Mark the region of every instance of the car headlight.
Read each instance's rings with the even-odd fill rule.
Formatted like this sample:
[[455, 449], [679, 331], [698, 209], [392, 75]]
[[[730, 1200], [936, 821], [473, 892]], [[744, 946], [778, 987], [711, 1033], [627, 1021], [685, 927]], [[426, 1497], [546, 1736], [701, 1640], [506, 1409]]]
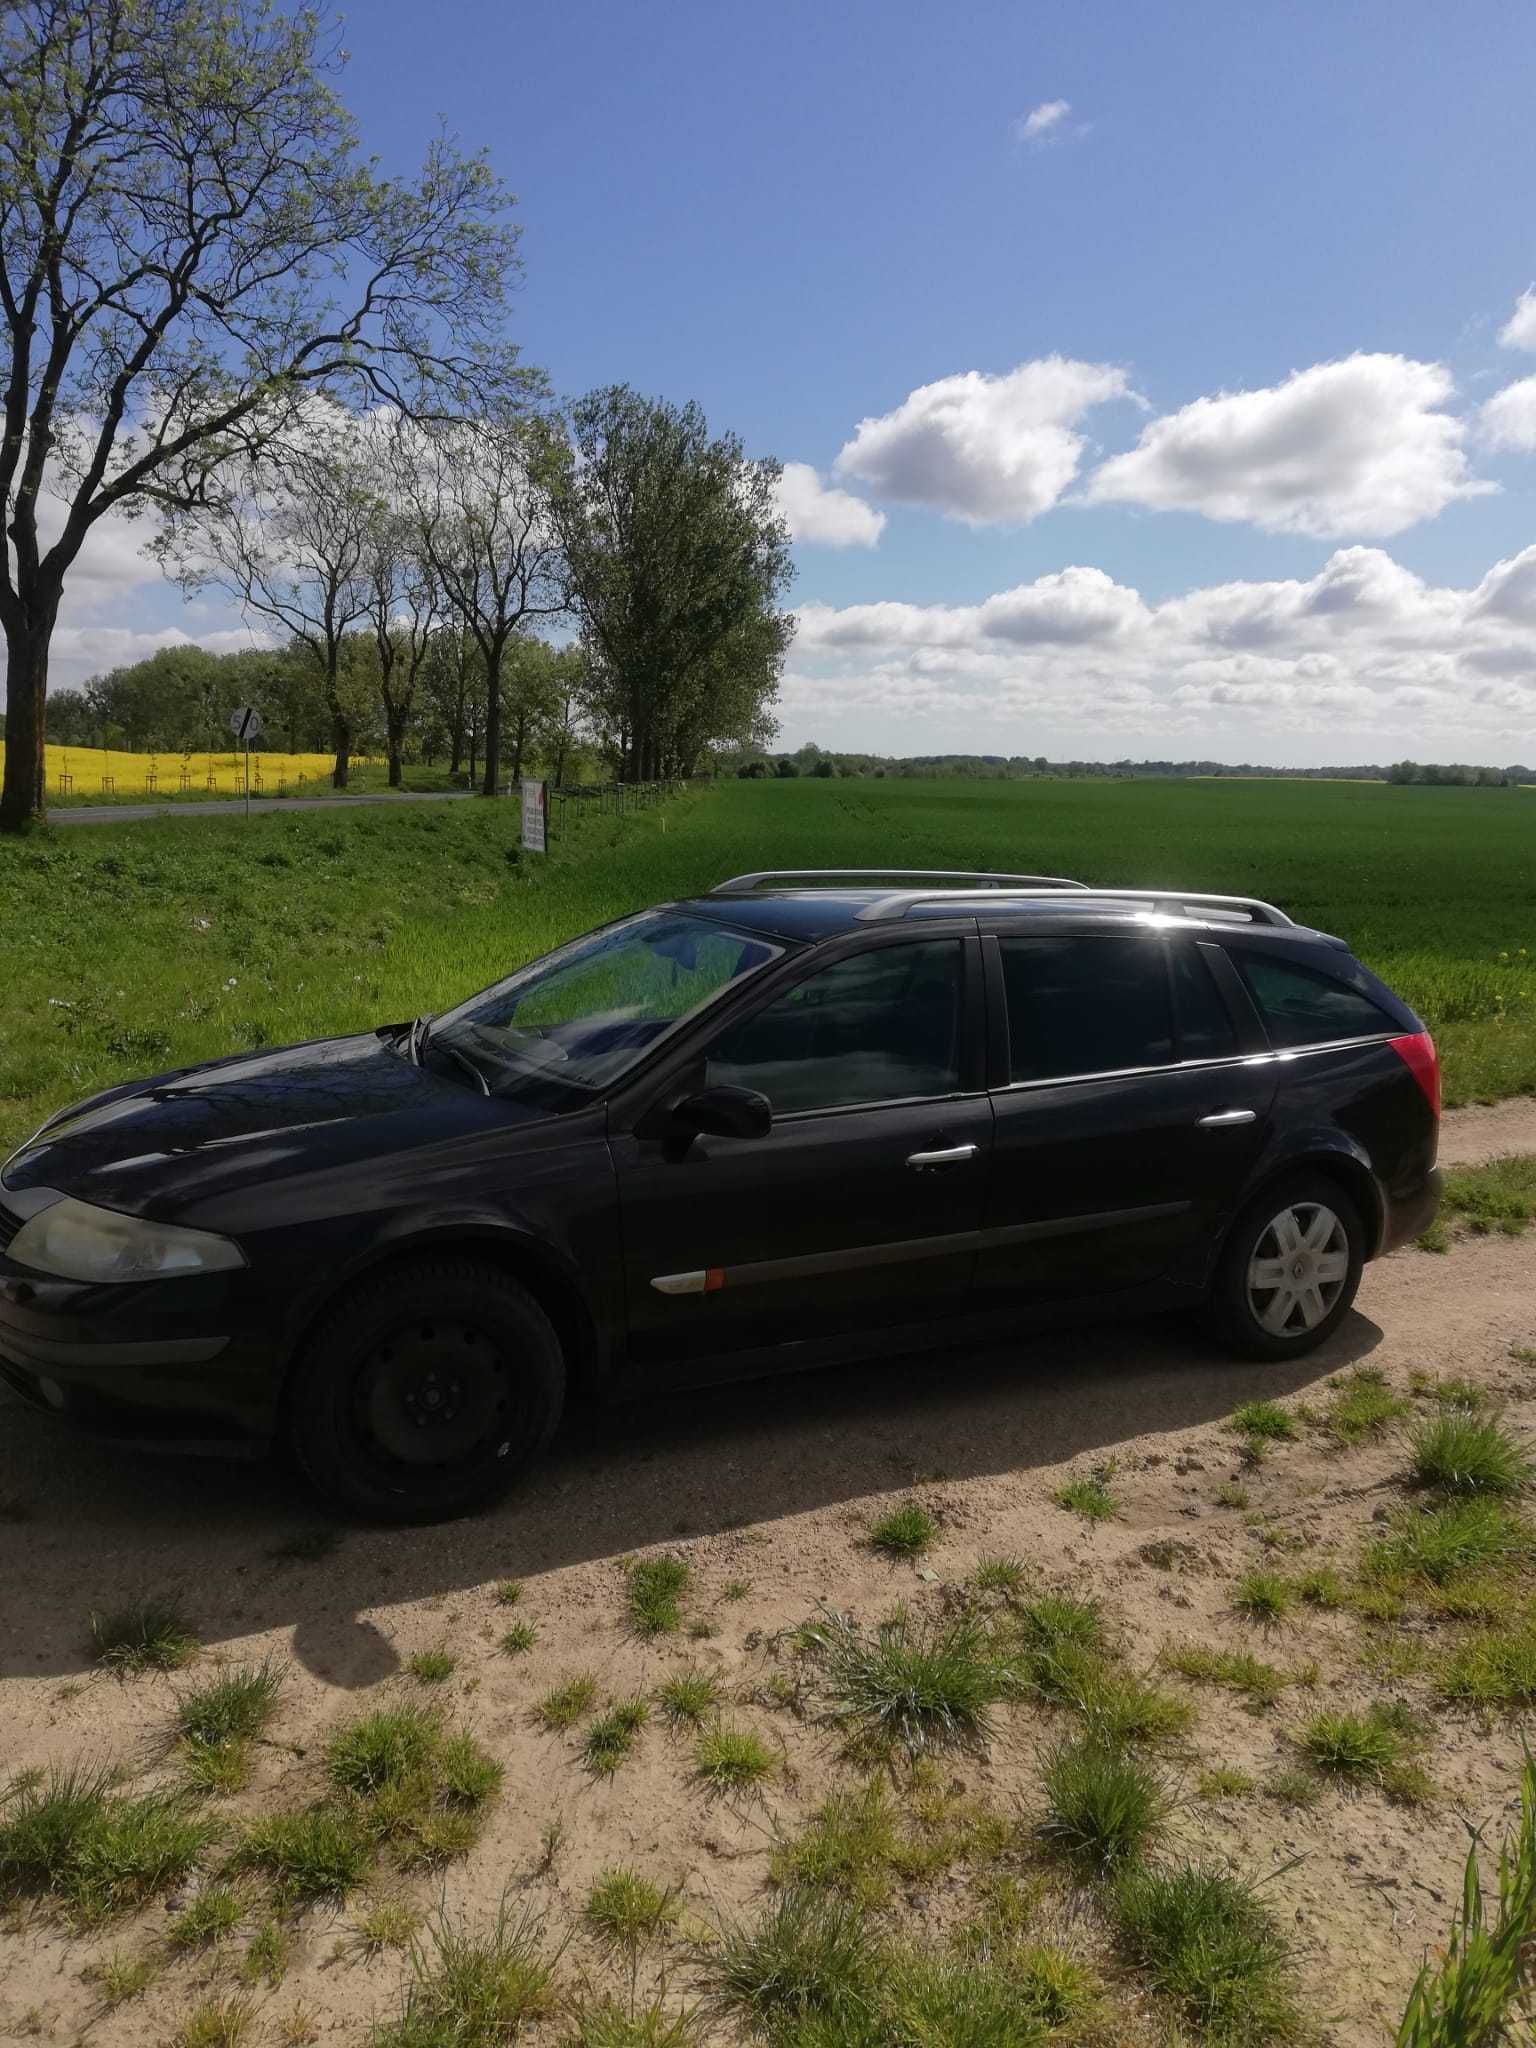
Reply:
[[7, 1255], [13, 1262], [67, 1279], [96, 1283], [132, 1282], [239, 1268], [247, 1263], [237, 1244], [216, 1234], [131, 1216], [64, 1197], [33, 1214], [12, 1239]]

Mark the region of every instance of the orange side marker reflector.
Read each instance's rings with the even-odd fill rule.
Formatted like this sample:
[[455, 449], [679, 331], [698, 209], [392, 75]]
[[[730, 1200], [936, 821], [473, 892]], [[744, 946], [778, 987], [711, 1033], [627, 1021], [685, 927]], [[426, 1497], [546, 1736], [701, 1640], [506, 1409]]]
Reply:
[[706, 1269], [705, 1278], [705, 1292], [717, 1291], [725, 1286], [725, 1269], [717, 1268]]

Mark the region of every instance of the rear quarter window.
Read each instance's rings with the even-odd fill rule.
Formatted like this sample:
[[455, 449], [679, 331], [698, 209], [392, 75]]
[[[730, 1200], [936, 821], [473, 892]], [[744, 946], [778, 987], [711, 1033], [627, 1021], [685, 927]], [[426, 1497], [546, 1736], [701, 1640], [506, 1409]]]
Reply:
[[1333, 976], [1291, 960], [1281, 960], [1271, 955], [1233, 949], [1233, 955], [1275, 1048], [1287, 1048], [1394, 1033], [1403, 1028], [1372, 999]]

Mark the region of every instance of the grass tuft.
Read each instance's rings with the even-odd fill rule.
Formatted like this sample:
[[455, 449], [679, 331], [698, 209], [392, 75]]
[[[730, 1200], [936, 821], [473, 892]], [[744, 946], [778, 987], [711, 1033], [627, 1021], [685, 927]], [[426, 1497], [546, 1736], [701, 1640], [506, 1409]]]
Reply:
[[441, 1649], [416, 1652], [407, 1659], [407, 1668], [411, 1675], [423, 1684], [434, 1685], [445, 1683], [457, 1669], [457, 1659], [450, 1653]]
[[833, 1718], [855, 1729], [877, 1747], [898, 1746], [914, 1757], [936, 1747], [977, 1745], [990, 1735], [990, 1710], [1015, 1688], [1014, 1676], [996, 1657], [980, 1624], [972, 1618], [945, 1619], [923, 1628], [900, 1608], [869, 1634], [849, 1616], [829, 1612], [800, 1629], [801, 1649], [817, 1662]]
[[179, 1607], [169, 1600], [146, 1597], [120, 1609], [90, 1615], [90, 1634], [94, 1662], [121, 1675], [132, 1675], [148, 1670], [167, 1671], [183, 1667], [196, 1655], [201, 1644]]
[[429, 1927], [428, 1940], [412, 1943], [409, 1977], [399, 2019], [375, 2026], [371, 2048], [490, 2048], [511, 2040], [527, 2023], [547, 2016], [555, 2006], [553, 1967], [543, 1954], [543, 1925], [528, 1913], [513, 1919], [503, 1904], [490, 1934], [476, 1937], [439, 1914]]
[[893, 1559], [914, 1560], [927, 1554], [938, 1541], [939, 1529], [937, 1521], [920, 1502], [913, 1500], [904, 1503], [876, 1519], [869, 1529], [868, 1543], [878, 1552]]
[[207, 1947], [227, 1938], [239, 1924], [243, 1911], [240, 1899], [234, 1892], [222, 1887], [211, 1887], [201, 1892], [172, 1920], [167, 1936], [170, 1946], [179, 1949], [193, 1949]]
[[980, 1559], [971, 1574], [971, 1584], [979, 1592], [995, 1592], [1010, 1596], [1020, 1591], [1028, 1579], [1027, 1569], [1022, 1559], [1010, 1555]]
[[626, 1600], [632, 1624], [638, 1634], [645, 1637], [676, 1632], [682, 1625], [681, 1600], [691, 1581], [691, 1569], [685, 1560], [674, 1556], [663, 1556], [638, 1561], [629, 1567], [627, 1575]]
[[675, 1888], [663, 1890], [641, 1874], [622, 1867], [607, 1868], [594, 1883], [583, 1908], [583, 1918], [605, 1943], [632, 1959], [675, 1927], [681, 1911]]
[[567, 1731], [587, 1715], [595, 1704], [597, 1693], [596, 1681], [587, 1674], [577, 1674], [543, 1696], [533, 1709], [536, 1720], [551, 1731]]
[[1256, 1710], [1273, 1706], [1293, 1679], [1284, 1671], [1247, 1653], [1216, 1649], [1196, 1644], [1166, 1645], [1160, 1653], [1160, 1662], [1192, 1682], [1222, 1686], [1238, 1693]]
[[1512, 1627], [1491, 1629], [1470, 1638], [1452, 1651], [1441, 1667], [1439, 1688], [1445, 1698], [1478, 1706], [1513, 1709], [1536, 1704], [1536, 1618], [1528, 1615]]
[[1247, 1438], [1250, 1443], [1273, 1443], [1294, 1441], [1300, 1434], [1295, 1418], [1277, 1403], [1269, 1400], [1259, 1400], [1240, 1404], [1229, 1419], [1228, 1427]]
[[612, 1702], [607, 1710], [588, 1726], [583, 1745], [583, 1755], [586, 1766], [594, 1775], [607, 1776], [614, 1774], [628, 1758], [640, 1731], [649, 1719], [650, 1706], [643, 1698], [633, 1697]]
[[248, 1828], [236, 1858], [238, 1865], [260, 1871], [268, 1878], [279, 1903], [292, 1907], [324, 1899], [339, 1899], [358, 1886], [369, 1872], [374, 1847], [360, 1817], [351, 1810], [322, 1805], [310, 1809], [282, 1811], [256, 1819]]
[[1382, 1435], [1391, 1424], [1409, 1412], [1411, 1405], [1393, 1392], [1380, 1368], [1360, 1366], [1338, 1377], [1333, 1383], [1323, 1425], [1339, 1445], [1350, 1447]]
[[523, 1596], [524, 1586], [522, 1581], [509, 1579], [497, 1582], [493, 1590], [493, 1596], [497, 1604], [506, 1607], [514, 1606], [519, 1603]]
[[1273, 1917], [1252, 1889], [1214, 1866], [1191, 1863], [1168, 1869], [1127, 1869], [1116, 1886], [1114, 1904], [1120, 1939], [1160, 1992], [1180, 2007], [1202, 2042], [1221, 2048], [1250, 2048], [1297, 2039], [1303, 2027], [1293, 1994], [1291, 1950]]
[[170, 2048], [237, 2048], [248, 2039], [256, 2020], [255, 2008], [247, 1994], [237, 1993], [226, 1997], [204, 1999], [192, 2010], [170, 2038]]
[[1367, 1580], [1389, 1585], [1395, 1577], [1442, 1587], [1460, 1575], [1501, 1565], [1526, 1552], [1530, 1540], [1519, 1522], [1501, 1501], [1487, 1496], [1453, 1500], [1430, 1511], [1401, 1514], [1368, 1549], [1362, 1567]]
[[867, 2040], [873, 2009], [877, 1958], [863, 1914], [853, 1903], [829, 1893], [791, 1890], [751, 1923], [726, 1922], [705, 1964], [718, 2006], [754, 2033], [774, 2044], [794, 2041], [855, 2044]]
[[566, 2048], [699, 2048], [699, 2020], [695, 2008], [669, 2008], [660, 1992], [645, 2005], [626, 2003], [610, 1997], [580, 2004], [574, 2016], [574, 2029]]
[[1078, 1864], [1100, 1874], [1142, 1855], [1160, 1832], [1169, 1804], [1160, 1777], [1146, 1764], [1122, 1748], [1091, 1734], [1058, 1746], [1046, 1756], [1042, 1770], [1047, 1806], [1038, 1830], [1043, 1840]]
[[134, 1909], [186, 1877], [218, 1832], [214, 1824], [189, 1812], [183, 1794], [157, 1791], [133, 1797], [114, 1794], [112, 1774], [100, 1768], [73, 1767], [14, 1780], [0, 1796], [0, 1898], [54, 1898], [79, 1923], [99, 1921]]
[[1275, 1626], [1287, 1616], [1294, 1604], [1296, 1595], [1289, 1581], [1281, 1575], [1267, 1568], [1257, 1567], [1246, 1572], [1237, 1583], [1232, 1596], [1232, 1604], [1236, 1610], [1247, 1618], [1267, 1627]]
[[1318, 1771], [1357, 1787], [1371, 1784], [1404, 1803], [1419, 1804], [1427, 1795], [1427, 1782], [1411, 1757], [1422, 1745], [1422, 1729], [1413, 1716], [1400, 1707], [1375, 1705], [1362, 1714], [1323, 1711], [1309, 1718], [1298, 1738], [1301, 1750]]
[[230, 1668], [208, 1683], [178, 1697], [175, 1724], [187, 1776], [197, 1788], [211, 1793], [238, 1790], [248, 1776], [250, 1746], [264, 1731], [276, 1710], [288, 1667], [282, 1660], [269, 1657], [258, 1663]]
[[1533, 1464], [1526, 1452], [1496, 1419], [1455, 1409], [1420, 1424], [1412, 1436], [1412, 1475], [1416, 1483], [1456, 1496], [1513, 1497], [1529, 1488]]
[[1518, 1154], [1499, 1157], [1477, 1166], [1453, 1168], [1446, 1172], [1441, 1211], [1473, 1233], [1519, 1235], [1536, 1219], [1536, 1156]]
[[725, 1723], [720, 1723], [700, 1735], [695, 1750], [695, 1769], [697, 1777], [713, 1792], [720, 1794], [749, 1790], [773, 1775], [777, 1767], [774, 1755], [762, 1738], [752, 1730]]
[[499, 1648], [506, 1656], [519, 1656], [527, 1653], [537, 1641], [537, 1628], [535, 1624], [519, 1621], [499, 1637]]
[[719, 1706], [722, 1688], [712, 1675], [695, 1667], [687, 1670], [662, 1683], [657, 1690], [657, 1699], [667, 1719], [674, 1725], [699, 1725]]
[[1120, 1509], [1103, 1476], [1096, 1474], [1067, 1482], [1053, 1492], [1051, 1498], [1057, 1506], [1092, 1520], [1106, 1520], [1114, 1518]]

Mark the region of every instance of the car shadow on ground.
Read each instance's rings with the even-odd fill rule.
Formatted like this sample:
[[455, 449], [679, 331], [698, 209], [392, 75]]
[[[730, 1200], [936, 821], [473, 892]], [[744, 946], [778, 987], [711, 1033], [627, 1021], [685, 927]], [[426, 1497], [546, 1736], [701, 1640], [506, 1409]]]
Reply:
[[920, 1481], [1016, 1474], [1221, 1419], [1240, 1401], [1295, 1392], [1370, 1354], [1382, 1336], [1375, 1323], [1355, 1312], [1320, 1351], [1287, 1367], [1232, 1360], [1209, 1350], [1178, 1320], [1102, 1326], [578, 1410], [545, 1460], [502, 1505], [468, 1521], [417, 1529], [335, 1528], [275, 1465], [190, 1461], [130, 1452], [83, 1437], [15, 1405], [0, 1406], [0, 1677], [76, 1674], [88, 1668], [87, 1617], [150, 1592], [175, 1594], [208, 1644], [275, 1629], [291, 1630], [294, 1657], [329, 1683], [360, 1688], [391, 1674], [399, 1658], [367, 1611], [767, 1521], [848, 1503]]

